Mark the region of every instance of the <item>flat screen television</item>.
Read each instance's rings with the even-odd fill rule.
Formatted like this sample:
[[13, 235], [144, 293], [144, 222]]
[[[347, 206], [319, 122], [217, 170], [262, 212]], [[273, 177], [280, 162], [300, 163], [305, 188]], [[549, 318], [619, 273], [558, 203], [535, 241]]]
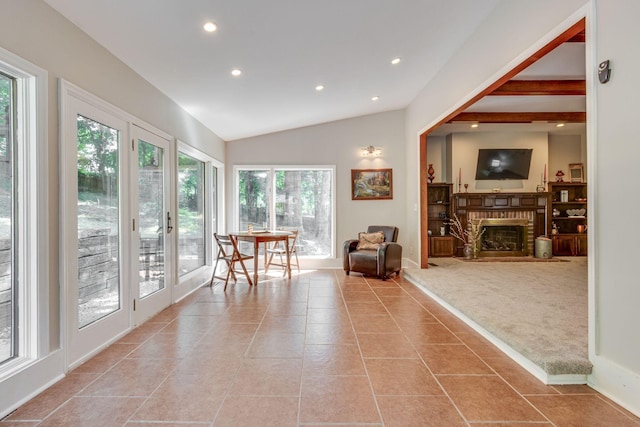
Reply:
[[523, 180], [528, 179], [532, 153], [533, 149], [479, 149], [475, 180]]

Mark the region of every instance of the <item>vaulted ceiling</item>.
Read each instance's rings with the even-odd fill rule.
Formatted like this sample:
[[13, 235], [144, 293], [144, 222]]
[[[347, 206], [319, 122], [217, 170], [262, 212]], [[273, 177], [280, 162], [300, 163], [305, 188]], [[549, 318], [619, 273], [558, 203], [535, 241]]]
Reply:
[[[207, 0], [172, 1], [142, 0], [44, 0], [51, 6], [225, 140], [230, 140], [368, 114], [405, 108], [442, 68], [501, 0], [348, 0], [326, 0], [321, 2], [236, 0], [223, 2]], [[584, 44], [577, 39], [563, 43], [512, 77], [493, 93], [470, 105], [448, 126], [454, 128], [461, 121], [475, 120], [483, 123], [546, 119], [550, 117], [541, 113], [558, 113], [553, 119], [571, 122], [577, 118], [568, 113], [584, 113], [584, 94], [579, 83], [566, 81], [584, 80]], [[218, 29], [210, 34], [202, 29], [206, 21], [216, 22]], [[239, 77], [230, 75], [234, 67], [243, 71]], [[536, 80], [548, 80], [543, 89]], [[507, 112], [521, 115], [499, 115]], [[399, 64], [390, 62], [399, 57]]]

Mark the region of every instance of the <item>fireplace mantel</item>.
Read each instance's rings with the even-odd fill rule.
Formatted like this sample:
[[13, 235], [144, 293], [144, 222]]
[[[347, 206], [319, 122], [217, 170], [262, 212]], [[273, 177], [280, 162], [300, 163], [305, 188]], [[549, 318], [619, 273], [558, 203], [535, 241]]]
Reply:
[[[544, 192], [529, 193], [521, 192], [512, 192], [508, 193], [498, 192], [490, 193], [454, 193], [454, 212], [465, 228], [469, 219], [488, 218], [529, 218], [532, 223], [531, 244], [536, 237], [547, 234], [546, 223], [547, 207], [550, 193]], [[456, 252], [461, 256], [462, 247]]]

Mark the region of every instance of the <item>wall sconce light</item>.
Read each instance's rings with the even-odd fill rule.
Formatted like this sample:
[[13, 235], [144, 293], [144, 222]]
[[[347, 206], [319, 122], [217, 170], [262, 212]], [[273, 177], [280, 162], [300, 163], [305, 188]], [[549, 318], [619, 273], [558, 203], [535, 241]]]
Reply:
[[370, 146], [362, 148], [361, 151], [361, 156], [366, 157], [378, 157], [382, 156], [382, 152], [381, 148], [377, 148], [371, 145]]

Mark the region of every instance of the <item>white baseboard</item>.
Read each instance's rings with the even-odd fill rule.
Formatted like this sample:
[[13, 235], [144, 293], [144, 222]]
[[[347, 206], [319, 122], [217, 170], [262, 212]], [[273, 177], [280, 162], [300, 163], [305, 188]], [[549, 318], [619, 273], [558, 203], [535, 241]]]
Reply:
[[588, 376], [588, 385], [629, 411], [635, 415], [640, 417], [640, 384], [640, 375], [614, 363], [606, 358], [599, 356], [590, 355], [590, 359], [593, 364], [592, 374]]
[[39, 360], [0, 382], [0, 412], [0, 420], [28, 401], [64, 377], [63, 358], [62, 350], [56, 350], [47, 356]]

